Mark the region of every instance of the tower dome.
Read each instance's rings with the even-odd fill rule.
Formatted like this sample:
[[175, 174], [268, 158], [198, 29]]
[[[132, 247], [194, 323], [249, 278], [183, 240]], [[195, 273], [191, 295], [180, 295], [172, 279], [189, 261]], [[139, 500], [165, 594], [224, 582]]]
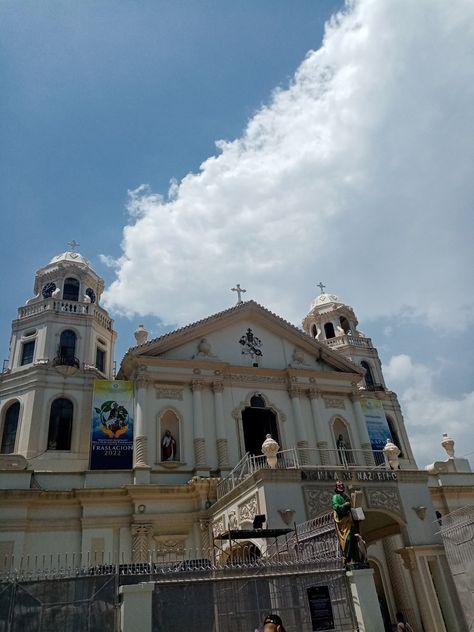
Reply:
[[[322, 291], [311, 303], [309, 311], [303, 322], [303, 329], [310, 335], [320, 341], [329, 341], [338, 337], [346, 335], [359, 335], [356, 329], [358, 322], [353, 310], [350, 306], [344, 304], [336, 294], [326, 292]], [[325, 286], [321, 283], [319, 286], [323, 291]]]
[[358, 321], [352, 307], [341, 301], [337, 295], [330, 293], [324, 292], [325, 287], [321, 282], [319, 286], [322, 291], [312, 302], [308, 313], [303, 321], [303, 330], [312, 337], [344, 355], [354, 362], [362, 367], [365, 373], [365, 388], [369, 390], [383, 390], [385, 386], [380, 360], [377, 351], [373, 346], [371, 339], [366, 337], [364, 333], [357, 329]]
[[[70, 250], [54, 256], [47, 265], [39, 269], [36, 273], [34, 287], [34, 297], [27, 301], [27, 305], [50, 298], [78, 301], [85, 304], [98, 302], [104, 289], [104, 282], [93, 269], [89, 261], [82, 255], [74, 250]], [[70, 243], [77, 245], [74, 241]]]

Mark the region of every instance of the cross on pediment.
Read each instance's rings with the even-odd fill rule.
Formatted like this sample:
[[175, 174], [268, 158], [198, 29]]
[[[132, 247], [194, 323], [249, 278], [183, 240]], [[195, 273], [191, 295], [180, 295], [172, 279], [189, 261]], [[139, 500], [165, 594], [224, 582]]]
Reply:
[[72, 252], [75, 252], [76, 248], [77, 248], [81, 245], [75, 240], [73, 238], [73, 240], [67, 243], [67, 245], [71, 247]]
[[231, 289], [231, 291], [233, 291], [237, 292], [238, 296], [237, 304], [239, 304], [243, 303], [243, 301], [241, 297], [241, 294], [246, 292], [246, 289], [241, 288], [239, 283], [238, 285], [237, 283], [236, 287]]
[[321, 289], [321, 293], [324, 293], [324, 290], [326, 286], [321, 282], [320, 283], [316, 285]]

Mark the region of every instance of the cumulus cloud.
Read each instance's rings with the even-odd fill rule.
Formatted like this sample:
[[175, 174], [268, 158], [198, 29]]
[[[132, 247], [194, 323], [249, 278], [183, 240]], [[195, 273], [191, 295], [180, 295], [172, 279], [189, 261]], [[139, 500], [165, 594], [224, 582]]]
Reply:
[[[180, 182], [172, 182], [167, 198], [142, 187], [130, 195], [130, 223], [123, 230], [122, 255], [117, 261], [116, 278], [105, 294], [106, 306], [122, 313], [160, 316], [164, 321], [183, 324], [232, 305], [234, 298], [228, 290], [237, 282], [248, 289], [247, 295], [296, 323], [304, 316], [320, 279], [357, 309], [362, 318], [399, 315], [420, 319], [438, 329], [449, 319], [452, 328], [464, 329], [472, 319], [473, 295], [471, 288], [472, 248], [468, 235], [472, 235], [471, 203], [474, 196], [472, 128], [474, 121], [474, 64], [472, 43], [474, 36], [474, 4], [469, 0], [383, 0], [356, 0], [328, 24], [321, 49], [309, 52], [287, 89], [279, 89], [250, 120], [240, 139], [217, 142], [218, 152]], [[453, 319], [453, 299], [456, 303], [456, 315]]]
[[426, 365], [414, 362], [410, 356], [402, 354], [392, 357], [384, 370], [384, 374], [392, 389], [397, 392], [404, 411], [405, 421], [413, 450], [419, 465], [423, 466], [434, 460], [445, 460], [446, 454], [440, 446], [443, 433], [448, 433], [456, 442], [456, 456], [465, 456], [474, 450], [474, 392], [467, 393], [458, 398], [444, 397], [437, 394], [434, 385], [441, 369], [434, 370]]

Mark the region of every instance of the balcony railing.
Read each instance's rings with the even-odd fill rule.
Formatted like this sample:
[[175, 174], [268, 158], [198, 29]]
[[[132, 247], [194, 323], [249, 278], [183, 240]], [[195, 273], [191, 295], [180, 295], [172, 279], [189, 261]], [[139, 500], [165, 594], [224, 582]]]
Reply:
[[74, 356], [60, 355], [53, 359], [53, 366], [57, 366], [74, 367], [78, 369], [80, 368], [80, 362], [78, 358]]
[[346, 335], [342, 335], [327, 339], [326, 338], [323, 342], [331, 347], [336, 347], [342, 345], [349, 345], [354, 347], [363, 348], [373, 348], [372, 343], [370, 338], [361, 337]]
[[389, 470], [390, 468], [383, 451], [363, 450], [326, 450], [314, 448], [293, 448], [278, 452], [276, 467], [270, 468], [264, 455], [251, 456], [248, 452], [227, 477], [220, 482], [217, 488], [217, 495], [219, 499], [229, 492], [246, 479], [260, 469], [277, 469], [281, 470], [292, 469], [315, 470], [334, 470], [361, 469], [365, 470], [378, 469]]
[[108, 330], [112, 330], [112, 321], [103, 309], [96, 304], [76, 301], [49, 298], [19, 308], [18, 313], [18, 318], [20, 319], [44, 313], [46, 311], [64, 312], [68, 314], [82, 316], [87, 315], [91, 316], [101, 325]]

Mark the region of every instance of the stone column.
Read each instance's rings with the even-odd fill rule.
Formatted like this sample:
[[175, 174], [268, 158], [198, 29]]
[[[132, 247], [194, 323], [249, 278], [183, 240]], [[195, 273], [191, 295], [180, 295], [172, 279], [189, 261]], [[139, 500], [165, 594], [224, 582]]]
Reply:
[[310, 388], [308, 392], [308, 396], [310, 399], [311, 408], [316, 438], [316, 444], [319, 450], [320, 461], [321, 465], [326, 465], [330, 464], [330, 454], [329, 450], [331, 445], [331, 439], [328, 424], [323, 419], [323, 415], [321, 411], [321, 405], [320, 392], [315, 388]]
[[153, 529], [151, 524], [145, 523], [141, 523], [137, 524], [132, 524], [132, 563], [145, 563], [149, 561], [151, 548], [151, 538], [153, 534]]
[[193, 413], [194, 435], [194, 444], [195, 466], [196, 469], [206, 467], [206, 449], [204, 433], [203, 413], [202, 404], [202, 390], [204, 387], [203, 381], [195, 380], [191, 383], [193, 398]]
[[207, 559], [211, 559], [212, 555], [211, 554], [210, 524], [210, 523], [208, 518], [201, 518], [199, 521], [200, 541], [201, 551], [201, 557]]
[[380, 632], [384, 630], [384, 626], [373, 577], [374, 573], [373, 569], [360, 569], [346, 572], [348, 579], [353, 600], [357, 623], [357, 629], [361, 632]]
[[149, 473], [150, 467], [148, 463], [148, 442], [146, 422], [147, 387], [146, 366], [139, 370], [135, 380], [136, 389], [135, 398], [135, 418], [134, 459], [135, 483], [143, 484], [149, 482]]
[[305, 429], [303, 416], [301, 406], [300, 396], [301, 392], [299, 388], [291, 386], [288, 391], [291, 399], [296, 431], [297, 446], [300, 462], [303, 466], [309, 462], [308, 442]]
[[425, 582], [419, 565], [419, 561], [414, 547], [407, 547], [398, 551], [402, 557], [405, 568], [409, 571], [412, 579], [416, 598], [418, 611], [421, 617], [423, 629], [430, 632], [446, 632], [436, 594], [433, 589], [429, 590], [430, 584]]
[[402, 611], [415, 632], [422, 629], [421, 622], [414, 597], [415, 591], [411, 577], [404, 567], [402, 559], [397, 551], [403, 547], [402, 539], [400, 535], [386, 537], [382, 541], [388, 569], [389, 567], [391, 584], [394, 595], [396, 609]]
[[152, 597], [154, 589], [154, 582], [146, 582], [137, 584], [119, 586], [119, 594], [121, 595], [120, 616], [120, 632], [135, 632], [138, 630], [141, 632], [152, 632]]
[[361, 449], [364, 450], [364, 456], [366, 465], [374, 465], [374, 457], [365, 419], [360, 402], [360, 395], [358, 391], [352, 394], [351, 399], [356, 419], [359, 439]]
[[226, 434], [223, 397], [224, 385], [222, 382], [215, 382], [213, 385], [215, 415], [216, 437], [216, 441], [218, 464], [219, 468], [229, 468], [228, 455], [228, 444]]

